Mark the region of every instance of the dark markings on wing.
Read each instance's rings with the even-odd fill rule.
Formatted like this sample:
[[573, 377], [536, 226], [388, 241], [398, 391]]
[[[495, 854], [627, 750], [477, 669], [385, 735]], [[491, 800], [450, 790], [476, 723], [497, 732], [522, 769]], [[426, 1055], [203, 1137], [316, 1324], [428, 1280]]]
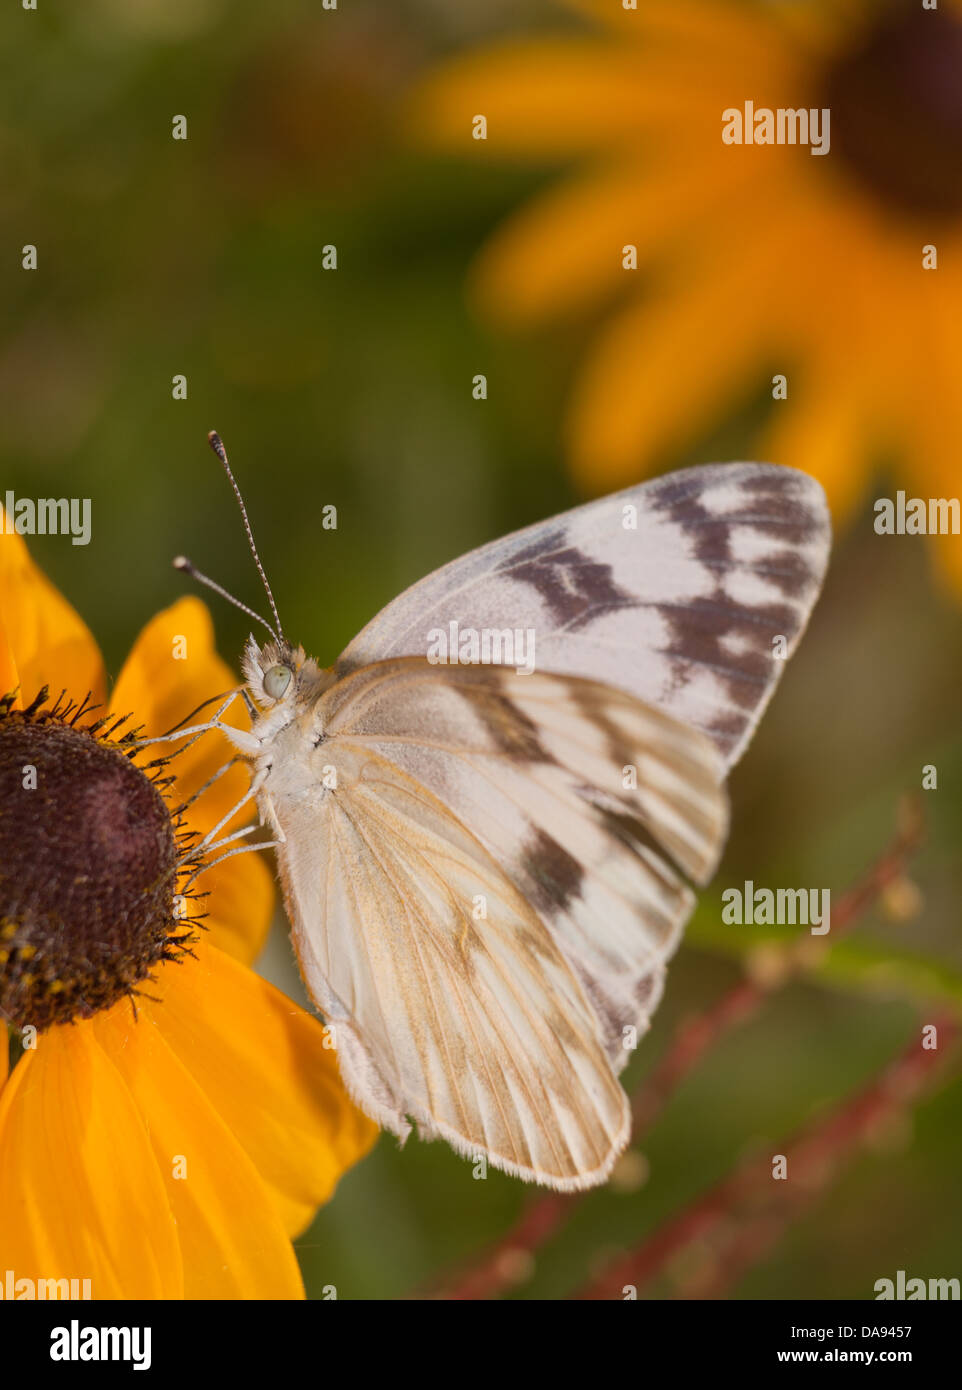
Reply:
[[[652, 506], [682, 528], [699, 561], [719, 576], [714, 592], [676, 604], [660, 603], [656, 607], [669, 626], [670, 639], [665, 649], [675, 658], [674, 689], [682, 688], [701, 666], [711, 668], [723, 682], [730, 700], [750, 715], [772, 674], [772, 637], [782, 634], [790, 644], [798, 634], [802, 615], [790, 604], [743, 605], [735, 602], [725, 593], [724, 576], [735, 570], [756, 568], [747, 562], [740, 564], [732, 546], [733, 528], [758, 528], [784, 546], [803, 545], [815, 539], [819, 524], [807, 507], [786, 497], [782, 477], [754, 476], [740, 485], [753, 511], [712, 514], [684, 476], [652, 491]], [[795, 549], [779, 554], [775, 563], [757, 565], [757, 571], [789, 597], [818, 580], [805, 556]], [[709, 727], [716, 738], [736, 740], [744, 729], [744, 720], [731, 712], [718, 716]], [[759, 495], [777, 498], [778, 516], [768, 516], [758, 510]]]
[[566, 532], [560, 528], [551, 531], [534, 543], [518, 552], [497, 571], [532, 586], [546, 604], [552, 621], [561, 629], [575, 632], [602, 615], [616, 610], [639, 607], [637, 600], [614, 582], [612, 566], [591, 558], [576, 547], [565, 544]]
[[568, 686], [569, 694], [573, 701], [594, 726], [603, 730], [606, 738], [608, 756], [619, 771], [634, 762], [637, 750], [632, 751], [622, 730], [611, 716], [605, 702], [597, 698], [589, 685], [580, 680], [570, 682]]
[[699, 496], [691, 491], [690, 483], [679, 482], [659, 487], [651, 502], [654, 510], [666, 513], [673, 522], [682, 528], [700, 561], [710, 567], [729, 567], [732, 563], [729, 522], [727, 518], [714, 515], [707, 509]]
[[710, 721], [705, 726], [708, 731], [722, 747], [726, 749], [736, 744], [743, 734], [745, 727], [745, 716], [739, 712], [730, 711], [714, 715]]
[[666, 859], [666, 851], [640, 819], [628, 812], [618, 812], [596, 805], [594, 809], [610, 835], [618, 839], [643, 860], [653, 877], [658, 879], [667, 892], [671, 892], [676, 889], [680, 880], [670, 867]]
[[584, 874], [581, 866], [558, 842], [539, 827], [534, 827], [528, 840], [521, 850], [521, 867], [531, 884], [531, 896], [535, 906], [540, 912], [550, 914], [558, 910], [565, 910], [571, 901], [579, 895]]
[[634, 983], [632, 989], [632, 996], [639, 1007], [644, 1007], [655, 992], [657, 977], [656, 972], [651, 972], [638, 978]]
[[540, 742], [537, 726], [510, 698], [495, 688], [487, 687], [476, 687], [466, 692], [472, 711], [482, 719], [498, 750], [518, 762], [544, 763], [554, 761]]
[[[677, 659], [673, 674], [676, 688], [686, 683], [696, 666], [709, 666], [724, 682], [729, 699], [747, 711], [752, 710], [758, 699], [758, 687], [765, 686], [771, 675], [772, 652], [771, 636], [778, 632], [791, 641], [798, 629], [797, 613], [788, 606], [769, 605], [763, 609], [737, 609], [722, 595], [712, 598], [697, 598], [679, 605], [659, 604], [658, 610], [669, 626], [671, 637], [664, 649]], [[733, 639], [738, 641], [738, 666], [733, 666], [733, 654], [724, 645]]]

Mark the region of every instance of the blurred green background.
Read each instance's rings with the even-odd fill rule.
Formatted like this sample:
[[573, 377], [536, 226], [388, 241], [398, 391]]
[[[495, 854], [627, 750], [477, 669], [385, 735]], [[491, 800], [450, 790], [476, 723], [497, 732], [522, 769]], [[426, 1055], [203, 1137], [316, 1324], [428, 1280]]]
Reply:
[[[459, 0], [344, 1], [336, 13], [304, 0], [87, 0], [81, 5], [43, 0], [35, 14], [7, 4], [0, 19], [0, 150], [3, 162], [0, 494], [90, 496], [94, 541], [86, 548], [38, 537], [31, 550], [95, 630], [114, 676], [141, 624], [188, 588], [169, 563], [181, 551], [256, 608], [263, 603], [231, 497], [204, 437], [219, 428], [245, 495], [287, 630], [326, 663], [401, 588], [466, 549], [578, 502], [562, 466], [559, 421], [585, 331], [583, 323], [519, 339], [485, 333], [464, 307], [464, 272], [492, 226], [550, 173], [436, 159], [404, 147], [398, 106], [409, 86], [443, 54], [476, 37], [558, 23], [555, 7]], [[518, 1297], [559, 1297], [723, 1175], [743, 1155], [771, 1145], [877, 1072], [945, 1002], [962, 1002], [960, 612], [933, 584], [923, 539], [875, 537], [867, 498], [859, 522], [840, 539], [813, 624], [732, 786], [734, 830], [724, 864], [671, 969], [666, 999], [626, 1078], [637, 1083], [664, 1049], [678, 1020], [713, 1001], [740, 976], [747, 934], [718, 928], [721, 889], [744, 881], [844, 888], [885, 845], [902, 792], [920, 790], [923, 764], [937, 764], [940, 788], [923, 794], [929, 836], [912, 869], [922, 908], [906, 922], [875, 909], [857, 928], [843, 973], [789, 986], [747, 1027], [728, 1036], [674, 1097], [644, 1148], [650, 1171], [642, 1187], [593, 1193], [538, 1261]], [[809, 1215], [732, 1291], [737, 1297], [870, 1297], [878, 1277], [960, 1275], [962, 1089], [955, 1069], [904, 1125], [855, 1158]], [[530, 1193], [497, 1173], [481, 1183], [447, 1147], [382, 1139], [298, 1244], [310, 1295], [333, 1283], [342, 1299], [408, 1295], [509, 1228]], [[744, 456], [752, 422], [745, 414], [665, 466]], [[294, 994], [299, 988], [281, 919], [262, 968]], [[248, 628], [241, 614], [214, 602], [221, 651], [233, 661]], [[23, 244], [39, 246], [38, 271], [19, 268]], [[487, 374], [489, 399], [472, 399], [472, 376]], [[188, 116], [188, 140], [170, 138], [175, 114]], [[172, 400], [171, 378], [187, 375], [187, 401]], [[325, 244], [338, 246], [337, 272], [321, 268]], [[321, 529], [323, 507], [337, 505], [338, 530]]]

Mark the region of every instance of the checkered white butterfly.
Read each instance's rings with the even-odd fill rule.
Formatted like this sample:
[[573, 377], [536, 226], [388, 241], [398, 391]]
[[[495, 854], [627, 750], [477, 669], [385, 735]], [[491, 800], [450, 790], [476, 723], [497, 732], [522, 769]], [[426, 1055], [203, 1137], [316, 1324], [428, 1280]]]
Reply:
[[[586, 505], [475, 550], [412, 586], [374, 618], [328, 670], [287, 642], [247, 524], [246, 528], [277, 626], [263, 646], [250, 637], [244, 660], [251, 731], [239, 733], [216, 717], [177, 736], [220, 728], [248, 760], [262, 821], [271, 826], [295, 947], [307, 988], [335, 1035], [342, 1078], [361, 1109], [403, 1140], [412, 1127], [522, 1178], [568, 1192], [602, 1183], [629, 1139], [630, 1109], [618, 1076], [660, 998], [666, 968], [700, 885], [713, 874], [727, 830], [726, 772], [745, 748], [810, 615], [827, 565], [831, 531], [822, 488], [806, 474], [773, 465], [740, 463], [689, 468]], [[455, 623], [459, 632], [533, 632], [537, 638], [537, 670], [430, 661], [429, 643]], [[214, 446], [246, 514], [219, 438]], [[223, 594], [185, 559], [174, 562]]]

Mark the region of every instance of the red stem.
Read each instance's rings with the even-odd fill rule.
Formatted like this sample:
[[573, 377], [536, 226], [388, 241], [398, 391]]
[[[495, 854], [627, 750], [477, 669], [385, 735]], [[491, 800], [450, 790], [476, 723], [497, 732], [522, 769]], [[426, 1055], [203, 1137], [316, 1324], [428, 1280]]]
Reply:
[[623, 1298], [626, 1285], [640, 1290], [665, 1271], [666, 1266], [695, 1239], [706, 1240], [721, 1223], [731, 1220], [736, 1210], [747, 1198], [769, 1193], [763, 1213], [719, 1243], [714, 1252], [721, 1270], [734, 1252], [742, 1273], [765, 1247], [781, 1227], [828, 1184], [838, 1163], [885, 1119], [905, 1108], [929, 1083], [945, 1052], [959, 1037], [959, 1022], [948, 1012], [935, 1020], [939, 1041], [938, 1050], [924, 1050], [918, 1036], [870, 1084], [820, 1120], [778, 1146], [788, 1159], [788, 1180], [776, 1182], [772, 1176], [770, 1154], [740, 1167], [679, 1215], [669, 1220], [632, 1252], [618, 1260], [575, 1297], [587, 1300]]

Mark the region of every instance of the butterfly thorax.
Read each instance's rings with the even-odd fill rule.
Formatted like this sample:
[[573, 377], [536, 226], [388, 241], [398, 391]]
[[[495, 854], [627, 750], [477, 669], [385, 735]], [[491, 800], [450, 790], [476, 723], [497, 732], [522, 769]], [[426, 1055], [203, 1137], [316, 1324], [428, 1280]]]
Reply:
[[312, 752], [324, 737], [320, 724], [320, 707], [323, 695], [334, 681], [333, 672], [306, 656], [302, 648], [274, 641], [259, 646], [252, 636], [246, 647], [243, 664], [249, 693], [257, 710], [250, 729], [257, 746], [249, 755], [262, 818], [279, 830], [278, 811], [284, 803], [297, 803], [307, 793], [316, 777]]

